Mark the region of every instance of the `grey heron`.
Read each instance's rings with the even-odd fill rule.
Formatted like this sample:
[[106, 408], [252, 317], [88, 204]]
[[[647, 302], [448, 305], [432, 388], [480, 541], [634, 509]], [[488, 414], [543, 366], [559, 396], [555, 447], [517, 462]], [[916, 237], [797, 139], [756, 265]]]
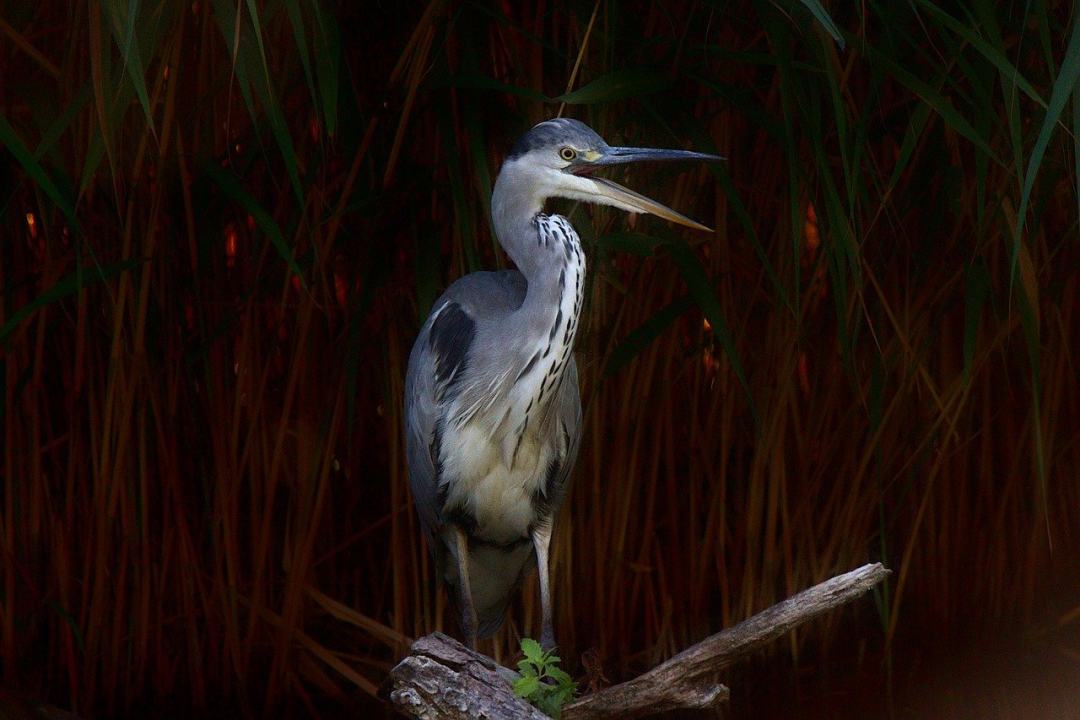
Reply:
[[575, 119], [554, 119], [536, 125], [516, 142], [503, 164], [493, 190], [491, 209], [494, 231], [517, 270], [471, 273], [453, 283], [435, 303], [409, 355], [404, 402], [408, 465], [413, 498], [439, 574], [448, 583], [460, 614], [462, 630], [470, 647], [499, 630], [510, 598], [534, 563], [538, 567], [542, 616], [541, 645], [554, 647], [548, 557], [553, 521], [563, 501], [580, 440], [582, 415], [573, 345], [583, 301], [585, 260], [578, 234], [564, 216], [543, 213], [545, 201], [552, 196], [612, 206], [633, 213], [649, 213], [702, 231], [710, 229], [644, 196], [590, 173], [605, 166], [648, 160], [721, 160], [718, 156], [686, 151], [609, 146], [596, 132]]

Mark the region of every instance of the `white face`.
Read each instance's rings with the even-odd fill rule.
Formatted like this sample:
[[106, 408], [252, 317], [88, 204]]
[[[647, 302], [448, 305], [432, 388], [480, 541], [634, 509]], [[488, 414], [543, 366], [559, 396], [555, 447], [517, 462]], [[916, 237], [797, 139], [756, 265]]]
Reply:
[[605, 203], [604, 199], [599, 195], [595, 182], [588, 178], [575, 175], [566, 169], [591, 155], [598, 158], [599, 153], [586, 148], [578, 148], [568, 142], [540, 147], [505, 163], [501, 172], [514, 178], [517, 185], [541, 201], [551, 197], [560, 197], [592, 203]]
[[594, 160], [600, 157], [601, 153], [594, 149], [579, 147], [570, 141], [559, 143], [561, 144], [538, 148], [516, 159], [520, 163], [548, 168], [554, 170], [564, 171], [572, 165]]
[[514, 189], [514, 194], [526, 197], [529, 206], [542, 206], [545, 200], [552, 197], [560, 197], [587, 203], [607, 205], [632, 213], [649, 213], [679, 224], [707, 231], [706, 227], [644, 196], [606, 179], [575, 174], [567, 170], [570, 166], [594, 162], [603, 157], [603, 148], [578, 147], [573, 140], [562, 140], [534, 148], [505, 162], [500, 174], [500, 182], [507, 181]]

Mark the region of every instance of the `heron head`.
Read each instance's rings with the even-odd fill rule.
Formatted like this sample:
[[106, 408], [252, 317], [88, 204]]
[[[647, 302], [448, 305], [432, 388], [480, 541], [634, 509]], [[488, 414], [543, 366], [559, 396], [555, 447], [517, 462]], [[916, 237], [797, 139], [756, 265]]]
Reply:
[[708, 232], [709, 228], [655, 201], [605, 178], [594, 177], [593, 173], [607, 166], [643, 161], [695, 160], [715, 161], [724, 159], [719, 156], [689, 151], [628, 147], [610, 147], [596, 132], [580, 121], [564, 118], [540, 122], [521, 137], [507, 156], [504, 171], [508, 169], [527, 175], [535, 191], [542, 197], [561, 197], [585, 202], [608, 205], [633, 213], [649, 213], [679, 224]]

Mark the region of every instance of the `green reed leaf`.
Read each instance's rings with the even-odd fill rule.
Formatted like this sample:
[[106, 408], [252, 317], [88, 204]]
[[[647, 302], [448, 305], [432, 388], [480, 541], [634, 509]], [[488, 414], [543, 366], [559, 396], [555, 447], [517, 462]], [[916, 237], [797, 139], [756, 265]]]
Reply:
[[845, 45], [845, 41], [839, 29], [827, 11], [818, 0], [800, 0], [806, 6], [821, 25], [829, 34], [840, 48], [844, 49]]
[[586, 105], [612, 102], [633, 97], [642, 97], [668, 88], [672, 83], [669, 75], [653, 68], [630, 68], [617, 70], [599, 77], [577, 90], [558, 97], [554, 100], [572, 105]]
[[693, 300], [690, 295], [683, 295], [655, 313], [627, 335], [608, 357], [603, 373], [605, 377], [613, 376], [640, 354], [648, 346], [665, 331], [683, 314], [693, 307]]
[[667, 247], [694, 300], [710, 323], [714, 336], [724, 349], [735, 375], [746, 394], [749, 407], [757, 425], [758, 416], [750, 386], [737, 353], [721, 304], [705, 269], [692, 249], [683, 243], [670, 243]]
[[1060, 71], [1054, 83], [1048, 108], [1027, 165], [1017, 217], [1011, 261], [1011, 276], [1015, 278], [1017, 270], [1024, 224], [1032, 190], [1049, 142], [1070, 95], [1074, 93], [1080, 80], [1080, 21], [1074, 20], [1071, 36]]
[[73, 230], [80, 226], [76, 217], [72, 200], [64, 195], [28, 148], [4, 116], [0, 114], [0, 142], [8, 149], [30, 177], [64, 214]]
[[245, 190], [233, 175], [211, 162], [201, 164], [202, 171], [215, 181], [227, 195], [243, 207], [252, 217], [257, 227], [268, 237], [280, 256], [286, 263], [289, 268], [306, 288], [306, 283], [302, 272], [277, 223], [252, 195]]
[[113, 278], [121, 273], [135, 268], [143, 260], [136, 258], [132, 258], [102, 267], [96, 264], [82, 265], [13, 313], [0, 329], [0, 343], [6, 344], [9, 337], [20, 324], [41, 308], [77, 293], [85, 287]]

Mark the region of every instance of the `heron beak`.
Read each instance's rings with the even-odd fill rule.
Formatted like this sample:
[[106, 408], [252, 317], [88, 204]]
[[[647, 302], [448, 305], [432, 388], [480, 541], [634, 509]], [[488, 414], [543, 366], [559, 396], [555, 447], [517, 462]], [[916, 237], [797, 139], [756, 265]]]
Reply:
[[[623, 147], [615, 147], [591, 157], [586, 156], [581, 162], [569, 168], [570, 172], [579, 175], [589, 175], [596, 169], [605, 166], [645, 161], [700, 160], [709, 161], [721, 161], [723, 157], [714, 155], [689, 151]], [[595, 185], [595, 194], [608, 200], [612, 204], [630, 212], [649, 213], [672, 222], [706, 232], [713, 232], [710, 228], [691, 219], [649, 198], [605, 178], [589, 177]]]

